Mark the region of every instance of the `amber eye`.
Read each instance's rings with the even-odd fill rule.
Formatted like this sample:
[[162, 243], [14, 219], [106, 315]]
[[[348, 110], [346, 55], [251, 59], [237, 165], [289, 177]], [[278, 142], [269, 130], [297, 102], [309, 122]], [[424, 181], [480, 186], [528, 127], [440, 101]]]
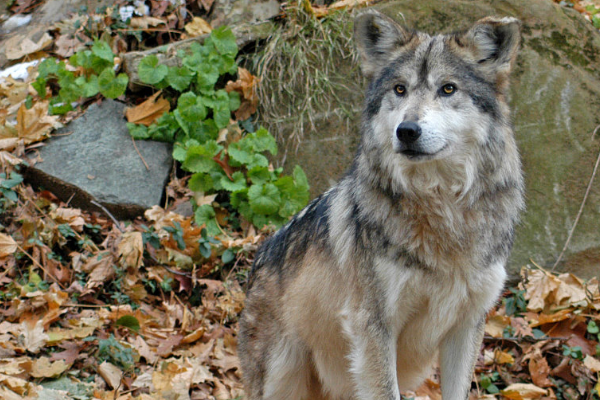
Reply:
[[456, 91], [456, 87], [452, 84], [446, 84], [441, 88], [444, 95], [451, 95]]
[[394, 89], [397, 95], [398, 95], [402, 96], [406, 94], [406, 87], [403, 85], [398, 84], [398, 85], [395, 86]]

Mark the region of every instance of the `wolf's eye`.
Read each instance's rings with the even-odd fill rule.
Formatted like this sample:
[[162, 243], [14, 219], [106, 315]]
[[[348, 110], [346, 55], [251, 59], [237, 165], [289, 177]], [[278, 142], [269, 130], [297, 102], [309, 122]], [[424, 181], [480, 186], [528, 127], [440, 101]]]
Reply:
[[456, 90], [455, 86], [452, 84], [447, 84], [443, 86], [442, 87], [442, 94], [445, 95], [452, 95]]
[[402, 96], [406, 94], [406, 87], [403, 85], [398, 84], [398, 85], [395, 86], [394, 89], [397, 95]]

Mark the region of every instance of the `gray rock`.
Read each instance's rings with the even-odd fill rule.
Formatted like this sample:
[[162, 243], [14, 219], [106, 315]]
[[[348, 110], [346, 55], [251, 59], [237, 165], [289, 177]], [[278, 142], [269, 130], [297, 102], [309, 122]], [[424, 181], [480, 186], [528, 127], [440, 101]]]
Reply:
[[[511, 82], [510, 100], [513, 110], [516, 137], [521, 150], [526, 174], [528, 208], [517, 231], [515, 247], [509, 265], [510, 272], [515, 273], [532, 260], [542, 266], [551, 267], [562, 249], [584, 196], [599, 149], [598, 134], [592, 139], [592, 132], [600, 123], [600, 33], [576, 11], [563, 8], [547, 0], [464, 1], [454, 0], [423, 0], [419, 1], [403, 0], [379, 4], [377, 8], [409, 26], [432, 33], [453, 31], [468, 28], [474, 21], [489, 15], [518, 17], [523, 23], [523, 44]], [[279, 160], [288, 172], [298, 163], [307, 172], [313, 196], [325, 190], [351, 162], [359, 135], [358, 123], [364, 83], [350, 58], [330, 60], [338, 71], [344, 71], [346, 84], [336, 87], [329, 100], [338, 107], [325, 113], [312, 113], [314, 128], [306, 123], [307, 115], [291, 115], [282, 104], [280, 115], [272, 116], [271, 131], [280, 134], [281, 153]], [[600, 236], [597, 231], [600, 218], [600, 177], [597, 177], [563, 263], [558, 267], [585, 277], [598, 275], [600, 268]], [[313, 94], [300, 86], [294, 93], [296, 100]], [[293, 140], [303, 129], [304, 133], [299, 143]], [[342, 79], [334, 74], [329, 79]], [[327, 160], [325, 169], [322, 160]]]
[[172, 165], [171, 144], [149, 141], [136, 141], [136, 146], [149, 167], [148, 171], [135, 148], [129, 134], [123, 116], [125, 105], [112, 100], [106, 100], [99, 105], [93, 104], [83, 115], [55, 133], [55, 137], [46, 142], [39, 152], [42, 161], [27, 169], [26, 178], [37, 186], [43, 187], [51, 191], [64, 201], [70, 201], [70, 205], [88, 209], [97, 209], [90, 201], [95, 200], [103, 205], [118, 218], [131, 218], [141, 214], [146, 209], [160, 204]]

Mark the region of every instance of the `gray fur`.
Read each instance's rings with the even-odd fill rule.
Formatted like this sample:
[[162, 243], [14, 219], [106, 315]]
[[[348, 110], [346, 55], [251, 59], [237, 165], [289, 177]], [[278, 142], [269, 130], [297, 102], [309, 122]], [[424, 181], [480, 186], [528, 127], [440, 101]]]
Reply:
[[[253, 268], [245, 310], [240, 321], [239, 352], [248, 400], [304, 399], [357, 400], [399, 400], [401, 391], [418, 386], [440, 354], [443, 398], [462, 400], [469, 390], [473, 366], [481, 341], [483, 319], [500, 294], [505, 276], [504, 266], [512, 245], [515, 224], [523, 207], [523, 178], [505, 97], [508, 74], [519, 45], [518, 20], [486, 18], [464, 33], [433, 37], [404, 28], [375, 11], [367, 11], [356, 19], [355, 34], [364, 72], [370, 78], [362, 124], [363, 137], [351, 170], [337, 185], [312, 202], [260, 248]], [[395, 135], [398, 125], [407, 120], [419, 125], [421, 134], [415, 142], [405, 143]]]

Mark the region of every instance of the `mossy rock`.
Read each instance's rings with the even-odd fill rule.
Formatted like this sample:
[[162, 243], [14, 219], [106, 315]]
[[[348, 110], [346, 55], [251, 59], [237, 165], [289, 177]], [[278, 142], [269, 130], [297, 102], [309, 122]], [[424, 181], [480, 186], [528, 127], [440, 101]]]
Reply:
[[[378, 9], [411, 27], [431, 33], [445, 32], [466, 29], [475, 21], [489, 15], [518, 17], [523, 23], [523, 45], [512, 76], [510, 97], [517, 140], [521, 150], [527, 182], [527, 209], [517, 231], [515, 247], [509, 263], [510, 272], [516, 273], [531, 260], [544, 267], [551, 267], [559, 255], [571, 229], [585, 193], [600, 148], [600, 131], [594, 139], [591, 134], [600, 123], [600, 33], [576, 11], [563, 8], [547, 0], [465, 1], [403, 0], [378, 4]], [[342, 175], [351, 162], [359, 137], [359, 122], [364, 82], [350, 58], [331, 60], [337, 71], [346, 71], [346, 88], [332, 91], [332, 103], [338, 105], [326, 113], [311, 112], [314, 117], [313, 125], [302, 124], [299, 115], [280, 116], [285, 123], [273, 124], [285, 151], [279, 161], [288, 169], [299, 163], [307, 172], [313, 196], [323, 191]], [[560, 268], [587, 277], [600, 275], [600, 177], [597, 177]], [[304, 133], [299, 141], [290, 140], [303, 128]], [[310, 89], [296, 96], [310, 95]]]

